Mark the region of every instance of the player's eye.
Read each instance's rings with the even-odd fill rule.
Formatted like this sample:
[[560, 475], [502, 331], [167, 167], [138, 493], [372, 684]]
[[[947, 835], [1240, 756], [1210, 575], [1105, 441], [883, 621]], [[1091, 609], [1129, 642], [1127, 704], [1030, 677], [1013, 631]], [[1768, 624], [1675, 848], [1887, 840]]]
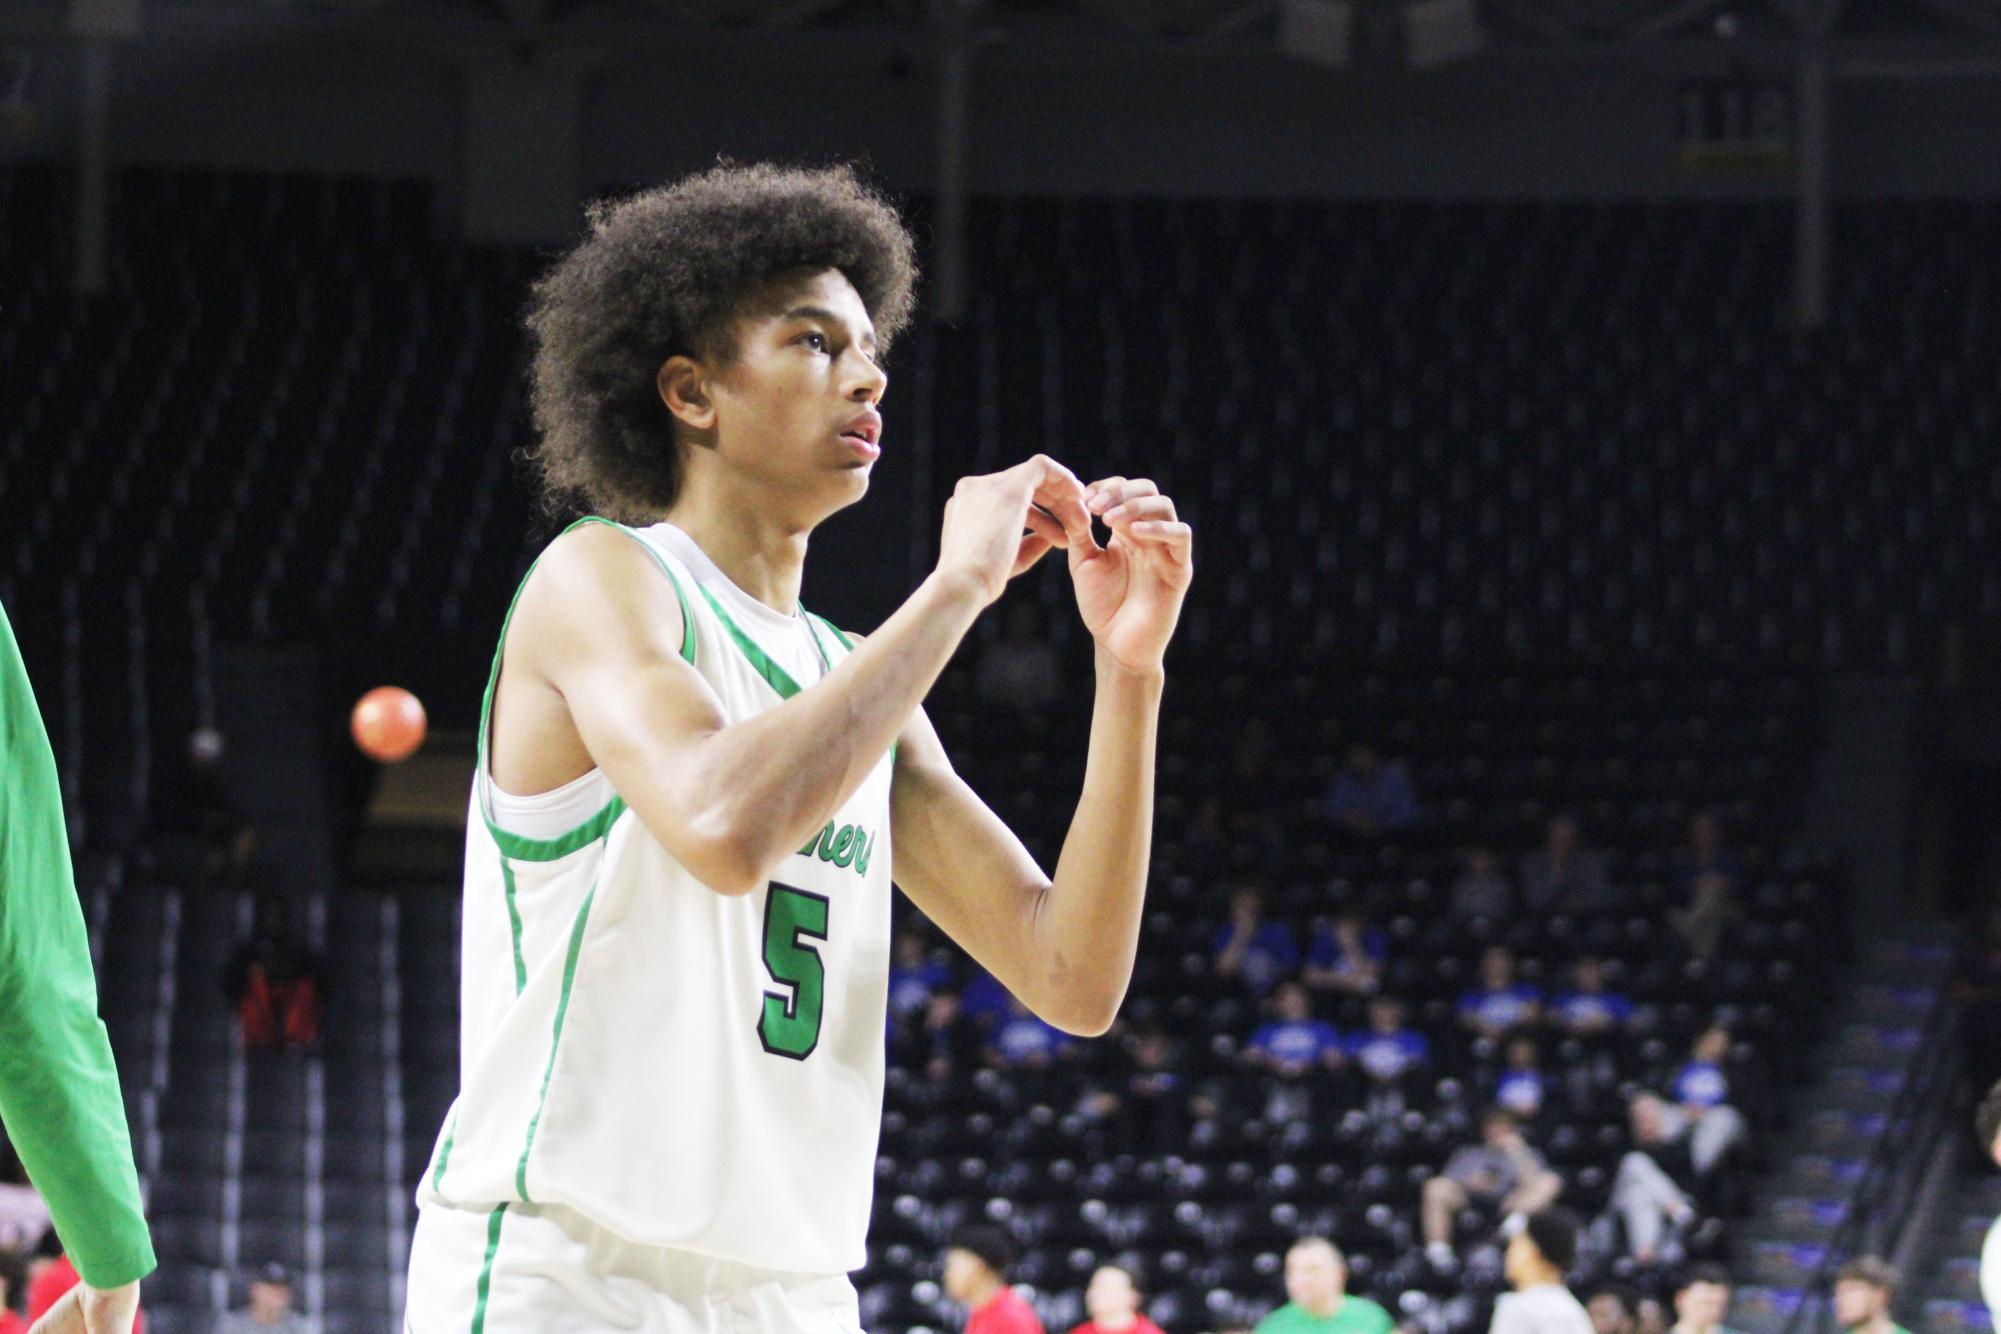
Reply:
[[813, 331], [803, 335], [798, 341], [803, 344], [811, 347], [815, 350], [823, 352], [829, 350], [829, 342], [825, 335], [817, 331]]

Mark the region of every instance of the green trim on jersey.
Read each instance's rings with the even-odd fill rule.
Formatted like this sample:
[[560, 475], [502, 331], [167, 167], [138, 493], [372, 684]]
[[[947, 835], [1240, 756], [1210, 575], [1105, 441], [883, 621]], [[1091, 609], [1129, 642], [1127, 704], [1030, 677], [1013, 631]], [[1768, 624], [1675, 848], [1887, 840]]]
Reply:
[[835, 625], [814, 613], [806, 613], [812, 620], [817, 622], [833, 635], [846, 651], [853, 653], [855, 646], [851, 639]]
[[468, 1334], [483, 1334], [490, 1293], [492, 1274], [504, 1216], [508, 1206], [503, 1204], [494, 1209], [489, 1216], [487, 1231], [487, 1243], [480, 1272], [476, 1284], [476, 1302]]
[[442, 1181], [453, 1146], [458, 1115], [458, 1107], [454, 1105], [432, 1174], [432, 1188], [442, 1194]]
[[517, 885], [512, 865], [504, 854], [500, 859], [505, 901], [510, 924], [510, 933], [515, 979], [515, 993], [517, 998], [525, 987], [526, 972], [522, 943], [523, 925], [517, 901]]
[[516, 1189], [524, 1203], [531, 1203], [526, 1180], [528, 1164], [552, 1079], [588, 919], [597, 887], [594, 883], [578, 909], [568, 944], [560, 993], [553, 1022], [550, 1052], [541, 1083], [536, 1109], [529, 1123], [523, 1149], [516, 1170]]
[[[615, 798], [591, 818], [559, 838], [543, 840], [529, 839], [504, 831], [489, 818], [485, 801], [476, 801], [482, 820], [505, 858], [529, 861], [550, 861], [565, 856], [600, 838], [626, 807], [621, 799]], [[539, 556], [523, 577], [514, 594], [504, 619], [482, 700], [477, 741], [478, 779], [487, 779], [488, 751], [492, 705], [503, 659], [508, 630], [520, 598], [539, 563]], [[671, 584], [683, 616], [684, 630], [679, 656], [692, 666], [695, 661], [696, 646], [694, 622], [687, 599], [678, 579], [659, 553], [632, 529], [594, 515], [577, 520], [564, 530], [563, 536], [590, 523], [609, 527], [627, 535], [651, 555]]]
[[801, 688], [785, 669], [769, 657], [734, 621], [716, 598], [705, 587], [698, 585], [698, 590], [708, 605], [721, 622], [732, 641], [750, 664], [783, 700], [788, 700], [798, 694]]

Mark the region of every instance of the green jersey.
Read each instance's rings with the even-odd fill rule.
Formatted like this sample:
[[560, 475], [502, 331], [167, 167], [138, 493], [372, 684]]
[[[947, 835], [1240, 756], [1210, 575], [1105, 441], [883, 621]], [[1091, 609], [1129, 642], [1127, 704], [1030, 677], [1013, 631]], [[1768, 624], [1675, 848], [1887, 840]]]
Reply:
[[156, 1267], [143, 1212], [119, 1083], [106, 1030], [100, 1019], [86, 930], [76, 891], [53, 753], [8, 620], [0, 608], [0, 1118], [36, 1190], [42, 1194], [70, 1259], [86, 1283], [103, 1289], [139, 1279]]
[[1296, 1303], [1289, 1303], [1273, 1312], [1257, 1325], [1254, 1334], [1389, 1334], [1395, 1324], [1386, 1309], [1372, 1301], [1351, 1296], [1345, 1297], [1332, 1316], [1316, 1316]]

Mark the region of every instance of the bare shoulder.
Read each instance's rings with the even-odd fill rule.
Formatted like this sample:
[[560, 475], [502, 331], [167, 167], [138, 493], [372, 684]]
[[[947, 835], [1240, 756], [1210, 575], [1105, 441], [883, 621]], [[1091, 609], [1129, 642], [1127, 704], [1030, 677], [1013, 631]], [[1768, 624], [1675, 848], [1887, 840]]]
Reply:
[[546, 661], [574, 661], [580, 657], [639, 658], [676, 655], [684, 631], [684, 615], [676, 592], [659, 561], [637, 536], [607, 523], [580, 524], [559, 536], [545, 549], [521, 594], [514, 620], [528, 631], [524, 639], [535, 647], [535, 656]]

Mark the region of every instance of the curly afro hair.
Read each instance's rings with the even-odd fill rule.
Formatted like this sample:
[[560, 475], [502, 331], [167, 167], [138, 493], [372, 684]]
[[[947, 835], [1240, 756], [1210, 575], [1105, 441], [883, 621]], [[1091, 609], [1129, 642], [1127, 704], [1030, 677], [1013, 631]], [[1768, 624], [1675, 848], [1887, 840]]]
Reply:
[[551, 512], [582, 509], [623, 521], [652, 522], [671, 507], [680, 487], [681, 465], [670, 415], [655, 389], [658, 368], [673, 355], [706, 356], [728, 362], [735, 349], [722, 340], [747, 299], [790, 270], [837, 268], [857, 289], [884, 351], [911, 315], [917, 270], [912, 237], [896, 211], [846, 164], [816, 169], [725, 162], [677, 182], [589, 207], [587, 235], [535, 283], [525, 323], [531, 340], [530, 405], [539, 440], [528, 453]]

